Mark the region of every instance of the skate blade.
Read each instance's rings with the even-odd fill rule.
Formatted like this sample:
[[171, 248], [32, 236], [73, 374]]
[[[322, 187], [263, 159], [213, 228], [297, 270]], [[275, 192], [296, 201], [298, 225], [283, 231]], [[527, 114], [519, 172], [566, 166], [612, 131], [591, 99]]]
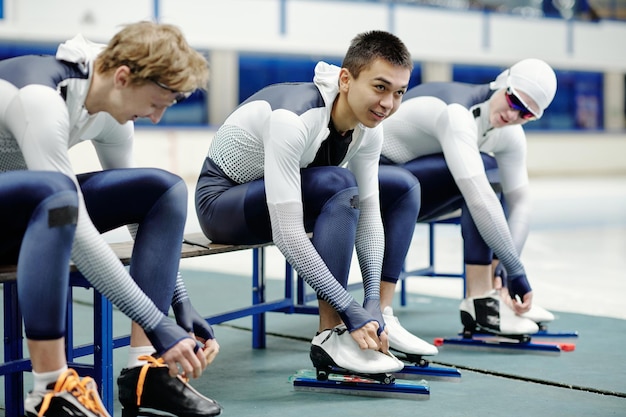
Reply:
[[[475, 333], [469, 338], [459, 334], [462, 338], [469, 339], [480, 340], [488, 342], [509, 343], [516, 343], [522, 345], [522, 346], [527, 345], [535, 346], [540, 345], [552, 345], [557, 346], [561, 351], [566, 352], [575, 351], [575, 343], [578, 336], [577, 332], [553, 333], [542, 331], [528, 335], [521, 335], [513, 336], [501, 335], [490, 333]], [[519, 337], [524, 337], [524, 340], [520, 340]]]
[[384, 384], [365, 378], [346, 375], [329, 374], [328, 379], [323, 381], [317, 380], [315, 371], [309, 370], [300, 370], [290, 378], [295, 391], [306, 392], [331, 393], [338, 394], [372, 397], [401, 399], [420, 400], [428, 400], [430, 395], [430, 390], [425, 381], [416, 382], [412, 381], [401, 381], [397, 380], [391, 384]]
[[[147, 408], [132, 409], [128, 409], [122, 408], [122, 417], [178, 417], [177, 414], [159, 410]], [[218, 415], [222, 412], [220, 412], [213, 415]]]
[[[541, 330], [528, 336], [532, 342], [539, 343], [561, 344], [568, 343], [575, 343], [579, 336], [577, 331], [554, 332], [545, 330]], [[498, 337], [507, 339], [506, 335], [499, 335], [491, 333], [476, 332], [471, 335], [476, 339], [486, 340], [493, 339]], [[463, 336], [463, 334], [459, 332], [458, 336]]]
[[424, 379], [428, 381], [438, 381], [457, 382], [461, 382], [461, 374], [458, 369], [451, 367], [439, 367], [428, 364], [424, 366], [407, 365], [401, 370], [392, 374], [395, 378], [400, 379], [411, 380]]
[[434, 341], [435, 346], [442, 348], [456, 348], [495, 352], [519, 354], [525, 353], [557, 356], [564, 352], [570, 352], [575, 350], [575, 345], [571, 343], [563, 343], [557, 344], [530, 342], [519, 342], [503, 337], [496, 337], [486, 339], [468, 338], [436, 338]]
[[122, 408], [122, 417], [177, 417], [175, 414], [163, 411], [145, 408], [133, 409]]
[[578, 331], [566, 331], [556, 332], [545, 330], [540, 330], [540, 331], [531, 335], [532, 341], [540, 343], [550, 343], [554, 344], [563, 343], [569, 343], [574, 344], [578, 339]]

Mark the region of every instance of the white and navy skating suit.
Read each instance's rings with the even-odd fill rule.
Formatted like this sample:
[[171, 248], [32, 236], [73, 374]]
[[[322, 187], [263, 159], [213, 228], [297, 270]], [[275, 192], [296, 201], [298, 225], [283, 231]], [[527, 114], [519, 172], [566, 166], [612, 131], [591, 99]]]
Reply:
[[[408, 91], [398, 111], [383, 123], [385, 136], [381, 161], [406, 168], [419, 179], [422, 190], [422, 204], [419, 219], [427, 219], [451, 212], [464, 205], [462, 220], [466, 264], [490, 264], [492, 255], [491, 250], [496, 254], [512, 279], [524, 278], [514, 284], [526, 285], [525, 271], [519, 256], [528, 234], [530, 208], [528, 178], [526, 166], [526, 138], [521, 124], [493, 129], [489, 121], [489, 100], [494, 92], [488, 85], [437, 82], [423, 84]], [[489, 177], [500, 184], [508, 212], [508, 221], [500, 201], [490, 184]], [[529, 288], [518, 291], [526, 292]]]
[[[202, 229], [209, 238], [218, 242], [246, 244], [273, 241], [294, 268], [316, 291], [319, 297], [331, 304], [352, 331], [375, 319], [384, 327], [379, 305], [379, 287], [384, 245], [384, 238], [379, 206], [378, 179], [378, 163], [383, 136], [381, 127], [369, 128], [359, 125], [344, 138], [335, 131], [331, 121], [331, 108], [338, 94], [338, 67], [321, 62], [316, 65], [314, 83], [288, 83], [269, 86], [253, 95], [236, 109], [218, 130], [211, 144], [198, 181], [196, 191], [196, 207]], [[361, 268], [365, 290], [365, 311], [345, 289], [353, 251], [355, 246]], [[313, 232], [312, 240], [306, 235]]]
[[[122, 312], [141, 325], [159, 353], [168, 349], [181, 339], [190, 336], [165, 315], [170, 305], [175, 284], [186, 213], [186, 186], [179, 177], [158, 169], [127, 169], [133, 166], [132, 152], [134, 127], [131, 122], [121, 125], [107, 113], [87, 114], [84, 104], [92, 79], [94, 59], [102, 48], [78, 36], [60, 46], [56, 56], [23, 56], [0, 62], [0, 171], [6, 171], [22, 169], [56, 171], [72, 179], [78, 190], [78, 218], [71, 256], [72, 260], [93, 286], [115, 304]], [[100, 234], [126, 224], [137, 224], [134, 254], [129, 274]], [[104, 171], [74, 175], [68, 153], [69, 148], [85, 141], [92, 141]], [[52, 262], [43, 257], [42, 263]]]
[[55, 340], [64, 336], [66, 327], [66, 304], [69, 276], [70, 254], [75, 231], [78, 211], [78, 198], [76, 188], [70, 178], [58, 172], [42, 171], [13, 171], [0, 173], [0, 264], [17, 264], [17, 280], [19, 304], [23, 316], [26, 338], [33, 340]]

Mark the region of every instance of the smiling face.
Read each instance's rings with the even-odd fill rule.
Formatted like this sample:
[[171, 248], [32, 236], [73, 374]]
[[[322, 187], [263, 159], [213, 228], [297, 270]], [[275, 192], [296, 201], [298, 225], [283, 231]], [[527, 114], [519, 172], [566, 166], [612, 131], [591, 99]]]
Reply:
[[[501, 89], [492, 96], [490, 100], [490, 123], [495, 128], [501, 127], [509, 125], [523, 124], [530, 120], [523, 118], [523, 113], [510, 106], [509, 102], [506, 97], [506, 89]], [[528, 95], [523, 92], [518, 90], [516, 93], [519, 97], [533, 112], [538, 113], [538, 106]]]
[[368, 67], [362, 70], [357, 78], [354, 78], [346, 68], [342, 68], [340, 74], [340, 95], [333, 117], [333, 121], [338, 130], [347, 130], [352, 129], [359, 123], [371, 128], [375, 127], [397, 110], [407, 89], [410, 76], [410, 69], [393, 65], [384, 59], [377, 59]]

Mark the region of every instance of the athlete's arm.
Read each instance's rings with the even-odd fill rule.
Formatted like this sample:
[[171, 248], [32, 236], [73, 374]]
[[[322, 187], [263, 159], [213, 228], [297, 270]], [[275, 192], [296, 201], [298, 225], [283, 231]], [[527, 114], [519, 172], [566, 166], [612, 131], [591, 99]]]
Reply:
[[135, 167], [133, 147], [134, 141], [134, 125], [131, 121], [121, 125], [108, 115], [104, 114], [102, 116], [105, 121], [104, 126], [93, 140], [91, 141], [96, 151], [100, 163], [103, 169], [131, 168]]
[[277, 110], [272, 112], [269, 118], [268, 132], [264, 136], [265, 167], [264, 176], [267, 201], [271, 222], [274, 242], [290, 264], [317, 293], [337, 311], [350, 331], [363, 327], [368, 322], [374, 320], [335, 279], [306, 234], [303, 219], [303, 208], [301, 194], [300, 160], [306, 148], [309, 132], [294, 113], [284, 110]]
[[521, 255], [522, 250], [526, 241], [529, 231], [531, 208], [530, 190], [527, 169], [527, 155], [526, 136], [521, 126], [516, 125], [501, 128], [493, 132], [496, 137], [497, 143], [494, 150], [494, 155], [497, 161], [500, 180], [507, 208], [507, 218], [510, 231], [514, 241], [517, 252]]
[[78, 190], [79, 200], [79, 212], [72, 254], [72, 259], [78, 268], [94, 287], [116, 305], [120, 310], [143, 328], [159, 353], [163, 353], [184, 339], [189, 337], [184, 330], [175, 325], [169, 326], [170, 321], [139, 288], [90, 220], [77, 180], [72, 168], [68, 152], [70, 129], [69, 115], [64, 102], [55, 90], [47, 86], [33, 84], [22, 88], [10, 103], [5, 114], [8, 128], [19, 144], [28, 168], [34, 170], [47, 170], [60, 172], [66, 175], [74, 181]]
[[473, 118], [469, 111], [460, 105], [453, 104], [448, 107], [448, 111], [442, 114], [437, 123], [440, 134], [440, 140], [447, 164], [462, 194], [474, 221], [482, 237], [490, 248], [494, 251], [508, 272], [509, 278], [516, 281], [514, 287], [514, 295], [519, 295], [524, 301], [520, 304], [516, 304], [516, 309], [521, 312], [529, 310], [532, 297], [531, 288], [526, 277], [526, 273], [520, 259], [512, 238], [503, 209], [486, 176], [478, 148], [476, 126]]

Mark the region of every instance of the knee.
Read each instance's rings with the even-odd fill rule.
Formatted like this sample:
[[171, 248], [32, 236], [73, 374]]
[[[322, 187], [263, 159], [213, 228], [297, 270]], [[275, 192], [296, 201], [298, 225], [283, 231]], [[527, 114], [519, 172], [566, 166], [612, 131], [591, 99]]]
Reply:
[[187, 190], [186, 185], [181, 177], [165, 170], [153, 168], [140, 169], [140, 173], [135, 179], [141, 182], [143, 191], [148, 195], [160, 196], [161, 198], [165, 197], [169, 200], [179, 200], [186, 208], [187, 200]]
[[324, 167], [323, 175], [318, 175], [316, 178], [320, 187], [325, 190], [327, 194], [336, 194], [348, 189], [357, 187], [357, 182], [352, 172], [345, 168], [333, 167]]
[[54, 172], [45, 173], [45, 179], [42, 183], [49, 191], [51, 193], [55, 193], [67, 191], [76, 192], [76, 187], [73, 181], [67, 176], [61, 173]]
[[421, 203], [421, 187], [418, 179], [412, 173], [405, 169], [397, 167], [387, 166], [380, 167], [379, 176], [380, 199], [382, 207], [397, 204], [401, 201], [404, 206], [413, 207], [418, 211]]
[[184, 182], [180, 176], [164, 170], [156, 168], [147, 168], [141, 169], [143, 172], [143, 174], [154, 187], [159, 188], [165, 191], [170, 189]]
[[128, 188], [134, 193], [139, 193], [139, 196], [135, 196], [144, 202], [151, 213], [160, 213], [167, 216], [173, 220], [176, 218], [186, 218], [188, 201], [186, 184], [179, 176], [164, 170], [156, 168], [139, 168], [129, 170], [132, 174]]
[[78, 200], [76, 187], [73, 181], [67, 176], [61, 173], [55, 172], [50, 172], [28, 171], [28, 179], [24, 181], [24, 186], [23, 188], [25, 195], [29, 196], [32, 202], [36, 205], [53, 197], [59, 197], [66, 201], [67, 204], [77, 206]]

